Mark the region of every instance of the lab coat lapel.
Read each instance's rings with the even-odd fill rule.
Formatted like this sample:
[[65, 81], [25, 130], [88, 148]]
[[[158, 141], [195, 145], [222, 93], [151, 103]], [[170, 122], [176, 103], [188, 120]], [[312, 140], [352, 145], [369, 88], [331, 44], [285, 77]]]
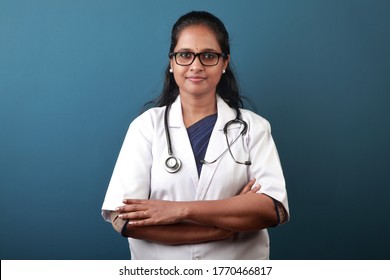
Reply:
[[[182, 109], [181, 105], [180, 96], [178, 96], [176, 100], [172, 105], [169, 114], [169, 119], [168, 124], [170, 131], [170, 135], [173, 155], [179, 158], [182, 162], [182, 166], [181, 168], [186, 170], [192, 179], [194, 183], [194, 187], [196, 188], [198, 184], [198, 175], [194, 157], [191, 145], [183, 119], [182, 114]], [[180, 170], [179, 173], [184, 171]]]
[[[227, 146], [225, 136], [223, 130], [226, 123], [231, 120], [235, 119], [236, 115], [235, 110], [231, 108], [217, 95], [217, 100], [218, 118], [212, 133], [210, 139], [206, 153], [205, 158], [206, 161], [213, 161], [219, 157], [226, 150]], [[203, 165], [198, 187], [197, 199], [203, 200], [210, 186], [211, 181], [216, 170], [222, 161], [218, 160], [212, 164], [205, 164]]]

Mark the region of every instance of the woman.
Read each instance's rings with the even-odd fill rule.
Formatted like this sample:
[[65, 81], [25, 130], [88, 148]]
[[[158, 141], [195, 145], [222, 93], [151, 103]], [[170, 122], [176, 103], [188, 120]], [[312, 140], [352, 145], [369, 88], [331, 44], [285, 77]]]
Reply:
[[269, 241], [266, 228], [288, 221], [288, 203], [284, 179], [277, 152], [270, 131], [270, 125], [266, 120], [252, 112], [242, 109], [242, 102], [234, 75], [229, 65], [230, 57], [229, 36], [222, 22], [208, 12], [191, 12], [181, 17], [173, 26], [168, 66], [163, 91], [156, 103], [156, 107], [148, 110], [132, 122], [124, 142], [113, 173], [102, 209], [104, 218], [112, 223], [115, 229], [129, 239], [132, 259], [269, 259]]

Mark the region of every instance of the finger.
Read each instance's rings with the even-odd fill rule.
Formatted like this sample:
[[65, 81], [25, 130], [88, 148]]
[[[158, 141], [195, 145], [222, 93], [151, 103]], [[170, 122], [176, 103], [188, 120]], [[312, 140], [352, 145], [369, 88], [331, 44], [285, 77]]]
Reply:
[[244, 186], [240, 193], [241, 194], [243, 194], [249, 191], [251, 188], [250, 181], [248, 184]]
[[246, 193], [251, 190], [251, 188], [255, 182], [257, 180], [255, 179], [251, 179], [244, 187], [241, 191], [240, 194], [242, 194]]
[[143, 200], [139, 199], [124, 199], [121, 201], [125, 204], [138, 204], [142, 203]]
[[261, 186], [257, 184], [257, 185], [252, 188], [251, 191], [251, 192], [255, 193], [259, 191], [261, 188]]
[[126, 205], [124, 206], [120, 206], [115, 209], [115, 211], [120, 212], [124, 212], [129, 211], [132, 209], [128, 209], [130, 208]]
[[125, 208], [126, 207], [120, 206], [122, 207], [118, 207], [114, 210], [117, 212], [121, 213], [126, 211]]
[[149, 226], [154, 224], [147, 219], [143, 219], [145, 220], [132, 220], [128, 222], [128, 225], [133, 226]]
[[121, 206], [120, 206], [115, 209], [115, 211], [122, 213], [129, 213], [133, 212], [146, 210], [146, 207], [144, 205], [138, 204], [132, 204], [126, 205], [128, 204]]
[[150, 217], [146, 210], [140, 210], [142, 211], [138, 211], [132, 212], [122, 213], [118, 215], [119, 218], [127, 220], [140, 219], [146, 219]]
[[128, 206], [140, 204], [140, 201], [142, 200], [127, 199], [123, 199], [122, 201], [124, 205], [120, 206], [116, 208], [115, 207], [115, 211], [121, 212], [130, 211], [132, 210], [132, 208], [128, 208]]

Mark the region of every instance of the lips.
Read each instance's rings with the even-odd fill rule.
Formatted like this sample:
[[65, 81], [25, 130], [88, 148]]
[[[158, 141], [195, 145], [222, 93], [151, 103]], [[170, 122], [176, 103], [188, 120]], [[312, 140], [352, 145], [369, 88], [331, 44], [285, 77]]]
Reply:
[[191, 76], [187, 77], [187, 79], [193, 82], [200, 82], [206, 79], [205, 77], [199, 76]]

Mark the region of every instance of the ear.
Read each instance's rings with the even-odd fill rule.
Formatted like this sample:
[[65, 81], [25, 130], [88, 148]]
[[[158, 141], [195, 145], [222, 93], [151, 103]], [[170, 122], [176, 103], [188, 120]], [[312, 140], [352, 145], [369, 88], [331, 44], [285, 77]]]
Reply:
[[170, 64], [169, 62], [170, 69], [173, 69], [174, 62], [173, 64], [172, 59], [170, 59]]
[[223, 69], [227, 69], [228, 65], [230, 61], [230, 55], [227, 55], [227, 58], [224, 59], [224, 65]]

